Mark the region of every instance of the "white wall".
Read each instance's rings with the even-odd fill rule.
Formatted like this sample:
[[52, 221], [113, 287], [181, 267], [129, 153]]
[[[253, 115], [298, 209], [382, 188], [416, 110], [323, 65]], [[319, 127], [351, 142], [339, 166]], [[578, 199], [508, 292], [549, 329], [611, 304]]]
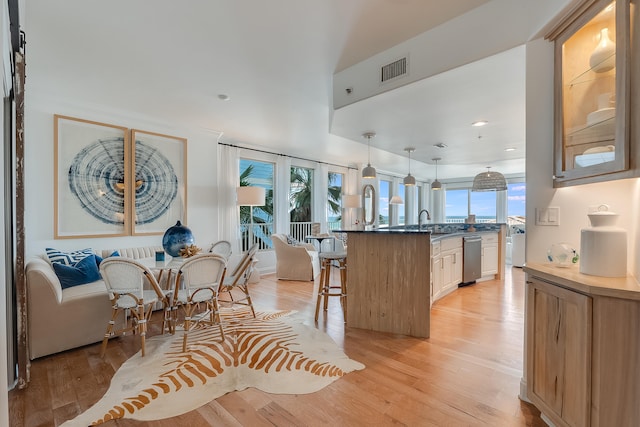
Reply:
[[171, 124], [162, 123], [149, 118], [121, 111], [107, 111], [91, 105], [74, 105], [56, 100], [39, 98], [36, 94], [30, 93], [27, 80], [26, 90], [25, 159], [25, 190], [26, 260], [44, 252], [45, 247], [54, 247], [63, 250], [79, 249], [89, 247], [100, 249], [155, 245], [161, 245], [162, 236], [115, 237], [84, 239], [53, 239], [53, 216], [54, 204], [53, 181], [53, 114], [59, 114], [137, 129], [187, 138], [187, 183], [188, 187], [187, 202], [187, 225], [193, 232], [196, 245], [204, 248], [218, 240], [216, 198], [217, 194], [217, 143], [220, 133], [215, 131], [187, 129]]
[[[638, 199], [640, 195], [640, 179], [630, 179], [583, 185], [554, 189], [552, 183], [553, 163], [553, 46], [551, 42], [540, 39], [527, 43], [526, 130], [526, 151], [527, 217], [526, 260], [530, 262], [546, 262], [546, 252], [552, 243], [565, 242], [572, 244], [579, 250], [580, 246], [580, 230], [590, 225], [587, 216], [589, 207], [605, 203], [609, 205], [611, 210], [620, 214], [618, 225], [627, 229], [628, 239], [628, 269], [634, 276], [639, 277], [640, 261], [636, 244], [639, 236], [638, 217], [640, 210]], [[535, 208], [556, 207], [560, 208], [560, 226], [535, 226]]]

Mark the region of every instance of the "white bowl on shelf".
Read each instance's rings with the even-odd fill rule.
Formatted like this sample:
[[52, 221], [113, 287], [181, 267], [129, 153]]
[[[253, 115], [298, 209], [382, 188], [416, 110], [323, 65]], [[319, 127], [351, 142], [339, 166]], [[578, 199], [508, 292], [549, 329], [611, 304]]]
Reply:
[[592, 112], [587, 115], [586, 123], [589, 126], [596, 124], [615, 117], [615, 107], [606, 107], [608, 108], [603, 108]]

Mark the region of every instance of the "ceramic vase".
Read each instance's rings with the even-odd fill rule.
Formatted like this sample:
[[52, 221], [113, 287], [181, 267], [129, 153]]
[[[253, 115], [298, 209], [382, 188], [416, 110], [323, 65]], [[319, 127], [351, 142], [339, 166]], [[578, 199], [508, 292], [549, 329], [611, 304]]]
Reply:
[[179, 220], [175, 225], [167, 229], [163, 237], [162, 245], [167, 254], [173, 257], [180, 257], [180, 250], [190, 245], [194, 244], [194, 238], [191, 230], [187, 227], [182, 225]]
[[592, 70], [597, 73], [602, 73], [610, 70], [615, 67], [615, 51], [616, 45], [609, 37], [608, 28], [603, 28], [600, 33], [600, 39], [596, 47], [590, 56], [589, 63]]
[[581, 257], [580, 272], [584, 274], [606, 277], [625, 277], [627, 273], [627, 233], [623, 228], [616, 226], [618, 215], [612, 212], [606, 210], [594, 212], [588, 215], [591, 226], [581, 230]]

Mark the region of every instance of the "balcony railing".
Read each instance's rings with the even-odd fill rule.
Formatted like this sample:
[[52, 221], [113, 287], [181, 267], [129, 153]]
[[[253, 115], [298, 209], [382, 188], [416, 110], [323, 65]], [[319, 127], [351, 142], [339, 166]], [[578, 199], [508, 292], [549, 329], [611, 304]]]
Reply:
[[[240, 224], [240, 246], [243, 252], [249, 249], [250, 245], [250, 235], [249, 230], [252, 225], [253, 238], [253, 242], [259, 244], [259, 250], [265, 250], [272, 249], [273, 245], [271, 239], [271, 235], [273, 232], [273, 223], [255, 223], [251, 224]], [[312, 231], [313, 222], [294, 222], [290, 224], [289, 234], [294, 238], [300, 242], [305, 242], [306, 236], [313, 234]], [[329, 231], [340, 229], [341, 225], [340, 221], [335, 222], [331, 222], [327, 224]]]

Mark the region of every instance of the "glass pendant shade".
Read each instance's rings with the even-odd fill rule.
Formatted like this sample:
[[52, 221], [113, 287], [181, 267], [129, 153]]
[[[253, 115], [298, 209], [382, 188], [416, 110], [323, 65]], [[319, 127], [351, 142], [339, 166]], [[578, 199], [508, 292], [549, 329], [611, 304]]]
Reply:
[[505, 177], [501, 173], [497, 172], [491, 172], [489, 166], [487, 172], [483, 172], [476, 175], [473, 182], [472, 191], [500, 191], [507, 190], [507, 185]]
[[376, 135], [374, 132], [366, 132], [362, 135], [367, 139], [368, 147], [368, 163], [366, 167], [362, 169], [362, 178], [375, 178], [376, 176], [376, 170], [375, 168], [371, 166], [370, 159], [370, 139]]

